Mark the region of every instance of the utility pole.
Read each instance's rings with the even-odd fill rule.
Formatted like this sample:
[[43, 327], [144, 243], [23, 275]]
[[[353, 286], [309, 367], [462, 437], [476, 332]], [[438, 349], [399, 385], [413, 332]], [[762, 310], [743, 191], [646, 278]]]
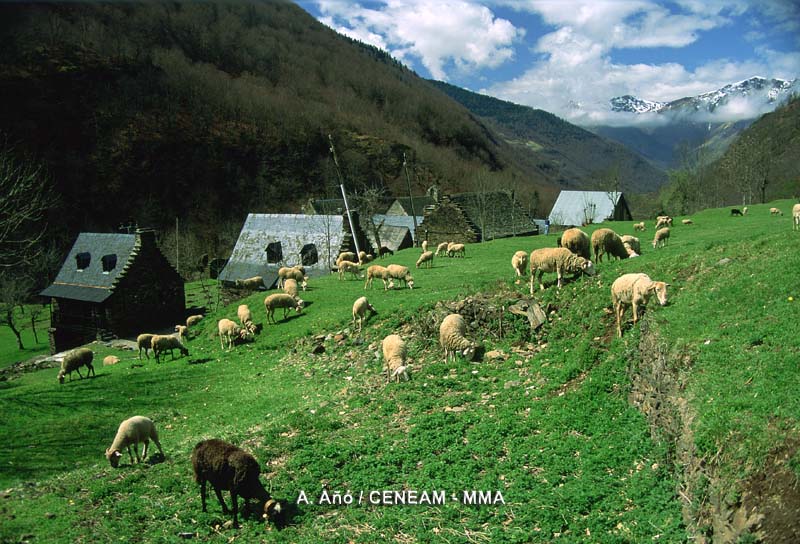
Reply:
[[410, 201], [412, 216], [413, 223], [414, 227], [414, 235], [413, 237], [417, 248], [420, 244], [417, 231], [418, 227], [416, 219], [416, 215], [414, 207], [413, 197], [411, 191], [410, 179], [408, 174], [406, 156], [405, 151], [403, 154], [403, 164], [407, 185]]
[[176, 241], [176, 269], [179, 274], [180, 272], [179, 248], [179, 220], [177, 216], [176, 218], [176, 235], [175, 233]]
[[329, 133], [330, 150], [332, 154], [336, 171], [338, 177], [347, 215], [350, 228], [357, 254], [360, 255], [361, 252], [356, 234], [350, 210], [347, 200], [343, 181], [339, 166], [338, 160], [332, 138], [332, 137]]

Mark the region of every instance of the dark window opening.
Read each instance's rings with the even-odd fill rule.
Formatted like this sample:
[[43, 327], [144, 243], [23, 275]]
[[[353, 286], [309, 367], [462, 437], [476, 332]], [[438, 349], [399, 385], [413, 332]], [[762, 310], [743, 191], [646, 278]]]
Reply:
[[274, 242], [269, 244], [266, 248], [267, 260], [268, 263], [278, 263], [283, 260], [281, 242]]
[[318, 252], [315, 244], [305, 244], [300, 251], [301, 261], [302, 266], [310, 266], [315, 264], [319, 261]]
[[90, 253], [86, 252], [76, 254], [76, 262], [78, 270], [82, 270], [87, 269], [91, 261], [91, 257]]
[[103, 272], [108, 273], [116, 267], [117, 261], [117, 254], [109, 254], [102, 257], [102, 266]]

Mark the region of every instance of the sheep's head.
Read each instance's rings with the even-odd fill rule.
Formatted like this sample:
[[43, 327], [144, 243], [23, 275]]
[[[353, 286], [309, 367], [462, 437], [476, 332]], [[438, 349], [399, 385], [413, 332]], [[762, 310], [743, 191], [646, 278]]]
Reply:
[[302, 290], [305, 291], [307, 287], [307, 277], [304, 277], [300, 285], [301, 285]]
[[413, 289], [414, 285], [414, 281], [412, 276], [411, 275], [407, 275], [405, 278], [405, 282], [406, 281], [409, 288], [409, 289]]
[[476, 346], [475, 344], [471, 344], [471, 345], [461, 351], [461, 354], [466, 360], [471, 361], [474, 359], [476, 352]]
[[667, 303], [667, 287], [669, 287], [669, 284], [659, 281], [655, 281], [648, 287], [648, 291], [656, 294], [658, 301], [661, 306], [665, 306]]
[[117, 468], [119, 464], [120, 459], [123, 455], [117, 450], [113, 450], [107, 449], [105, 453], [106, 458], [108, 459], [110, 463], [113, 468]]
[[60, 370], [57, 377], [60, 384], [62, 384], [64, 383], [65, 373], [63, 370]]
[[282, 507], [280, 502], [274, 499], [268, 499], [264, 505], [262, 517], [268, 524], [270, 520], [275, 521], [277, 517], [282, 513]]
[[592, 262], [592, 261], [587, 259], [581, 266], [582, 268], [583, 273], [584, 273], [590, 276], [594, 276], [596, 272], [596, 270]]

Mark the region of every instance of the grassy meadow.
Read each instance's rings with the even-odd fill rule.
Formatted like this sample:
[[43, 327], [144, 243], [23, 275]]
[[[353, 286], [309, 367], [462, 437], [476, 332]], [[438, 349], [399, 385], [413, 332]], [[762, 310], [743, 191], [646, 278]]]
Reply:
[[[792, 444], [785, 462], [795, 483], [800, 479], [798, 365], [800, 358], [800, 258], [789, 215], [790, 201], [751, 206], [747, 217], [730, 217], [727, 208], [693, 214], [693, 226], [675, 225], [667, 247], [652, 250], [653, 221], [642, 235], [642, 257], [598, 264], [598, 276], [570, 281], [557, 291], [554, 274], [545, 274], [547, 289], [534, 297], [548, 311], [548, 322], [532, 333], [525, 319], [502, 310], [529, 292], [527, 283], [515, 284], [510, 259], [515, 250], [554, 246], [557, 234], [468, 245], [465, 259], [436, 258], [432, 270], [412, 270], [416, 288], [383, 292], [379, 281], [365, 293], [363, 281], [311, 278], [304, 313], [265, 327], [256, 340], [224, 353], [215, 333], [218, 318], [236, 318], [236, 304], [208, 315], [195, 330], [188, 358], [138, 361], [135, 353], [94, 344], [97, 377], [58, 384], [54, 368], [0, 382], [0, 542], [180, 542], [188, 537], [202, 542], [683, 542], [711, 529], [684, 524], [681, 473], [671, 442], [649, 427], [647, 418], [629, 402], [631, 375], [645, 354], [641, 330], [628, 324], [622, 339], [616, 338], [609, 292], [612, 281], [625, 272], [643, 272], [670, 283], [669, 306], [649, 308], [644, 319], [682, 381], [695, 457], [707, 459], [717, 478], [691, 490], [696, 509], [720, 487], [732, 503], [737, 501], [738, 484], [763, 472], [777, 450]], [[203, 514], [190, 462], [191, 449], [200, 440], [213, 437], [235, 442], [258, 457], [267, 489], [290, 504], [287, 526], [267, 529], [255, 516], [231, 530], [212, 493]], [[119, 469], [112, 469], [103, 455], [123, 418], [142, 414], [155, 420], [167, 458], [131, 466], [126, 455]], [[470, 335], [495, 357], [445, 363], [438, 342], [438, 321], [459, 301], [482, 316]], [[380, 342], [389, 333], [402, 334], [409, 346], [411, 381], [388, 384], [381, 371]], [[442, 492], [442, 504], [407, 505], [367, 504], [370, 491]], [[378, 310], [359, 335], [350, 325], [352, 302], [364, 293]], [[258, 322], [266, 322], [262, 291], [245, 298]], [[464, 491], [489, 491], [493, 504], [464, 504]], [[319, 504], [324, 489], [331, 497], [352, 492], [354, 504]], [[406, 250], [384, 261], [413, 266], [419, 250]], [[620, 234], [633, 234], [632, 222], [608, 224]], [[102, 357], [114, 353], [122, 363], [103, 368]], [[787, 215], [770, 217], [768, 207], [779, 206]], [[302, 492], [311, 503], [297, 503]]]

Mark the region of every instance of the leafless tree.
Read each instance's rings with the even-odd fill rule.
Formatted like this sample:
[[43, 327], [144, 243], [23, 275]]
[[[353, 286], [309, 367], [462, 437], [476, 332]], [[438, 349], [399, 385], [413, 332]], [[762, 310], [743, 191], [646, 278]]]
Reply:
[[9, 270], [5, 270], [0, 273], [0, 324], [7, 326], [13, 333], [16, 337], [19, 349], [23, 351], [24, 347], [22, 340], [19, 322], [20, 317], [15, 312], [15, 308], [22, 305], [29, 297], [31, 284], [30, 280], [27, 276], [20, 274], [11, 274]]
[[384, 224], [384, 220], [376, 220], [375, 215], [382, 211], [384, 207], [385, 194], [383, 190], [373, 187], [369, 187], [362, 190], [355, 198], [358, 207], [361, 224], [366, 226], [369, 230], [373, 237], [377, 246], [375, 250], [378, 256], [383, 243], [380, 236], [380, 230]]

